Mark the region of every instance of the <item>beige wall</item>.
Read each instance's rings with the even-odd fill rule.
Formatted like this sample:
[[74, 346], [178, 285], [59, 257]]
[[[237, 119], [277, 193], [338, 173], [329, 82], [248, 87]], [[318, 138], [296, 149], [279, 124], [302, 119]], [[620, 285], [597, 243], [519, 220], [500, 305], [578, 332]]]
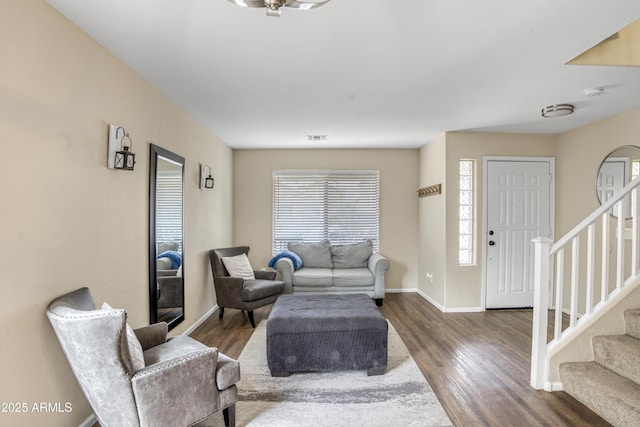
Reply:
[[418, 150], [239, 150], [234, 152], [234, 243], [251, 246], [250, 258], [254, 268], [265, 268], [272, 255], [272, 174], [274, 170], [305, 169], [380, 170], [380, 252], [390, 260], [390, 269], [386, 276], [387, 289], [415, 288], [417, 277], [418, 235]]
[[[446, 134], [441, 134], [420, 149], [420, 171], [419, 188], [438, 184], [442, 184], [440, 195], [433, 195], [419, 199], [419, 243], [418, 278], [417, 287], [430, 301], [441, 309], [445, 307], [446, 261], [446, 253], [447, 243], [445, 230], [447, 217], [445, 207], [447, 190], [448, 186], [446, 182]], [[431, 277], [427, 278], [428, 273]]]
[[[461, 267], [457, 261], [457, 245], [448, 245], [447, 250], [447, 271], [446, 310], [454, 310], [461, 308], [481, 308], [483, 299], [482, 279], [483, 235], [483, 189], [482, 180], [484, 175], [483, 164], [483, 156], [514, 156], [553, 157], [555, 153], [555, 136], [492, 133], [454, 132], [447, 134], [447, 179], [448, 187], [446, 209], [448, 213], [457, 212], [459, 187], [458, 182], [458, 163], [460, 159], [475, 159], [476, 171], [476, 232], [476, 265]], [[457, 241], [458, 227], [456, 216], [449, 215], [446, 229], [447, 241]]]
[[[482, 294], [482, 258], [483, 190], [482, 186], [483, 168], [482, 161], [484, 156], [512, 156], [551, 157], [555, 156], [555, 136], [547, 135], [529, 135], [481, 132], [449, 132], [443, 138], [439, 138], [425, 146], [421, 154], [421, 179], [427, 179], [430, 167], [441, 168], [439, 175], [443, 174], [444, 202], [437, 201], [440, 196], [428, 197], [433, 201], [425, 201], [420, 210], [421, 255], [432, 254], [437, 251], [443, 251], [432, 256], [445, 262], [444, 272], [434, 275], [434, 287], [430, 289], [421, 283], [427, 282], [425, 274], [431, 270], [436, 270], [431, 260], [421, 259], [420, 272], [421, 289], [435, 302], [442, 305], [445, 311], [458, 311], [481, 310], [483, 301]], [[462, 267], [458, 265], [458, 172], [460, 159], [475, 160], [476, 173], [476, 265]], [[445, 227], [444, 244], [435, 248], [431, 246], [433, 231], [431, 222]], [[428, 158], [433, 150], [438, 152], [444, 144], [445, 167], [432, 164], [433, 159]], [[434, 211], [426, 208], [429, 204], [444, 203], [444, 209], [436, 207]], [[439, 242], [441, 238], [436, 234], [435, 240]], [[437, 153], [438, 158], [442, 158], [442, 153]], [[431, 185], [428, 181], [423, 183], [427, 185]]]
[[595, 180], [601, 163], [609, 153], [619, 146], [628, 145], [640, 146], [640, 110], [633, 110], [587, 125], [566, 133], [558, 135], [557, 159], [556, 210], [556, 236], [560, 237], [599, 206], [595, 190]]
[[[148, 187], [149, 141], [185, 156], [185, 236], [186, 320], [173, 333], [180, 333], [214, 306], [206, 250], [231, 243], [232, 217], [231, 213], [232, 151], [42, 0], [0, 1], [0, 38], [2, 42], [2, 66], [0, 70], [0, 174], [1, 186], [0, 257], [3, 263], [0, 362], [0, 402], [72, 403], [71, 413], [0, 414], [0, 425], [32, 425], [75, 426], [92, 414], [68, 366], [44, 312], [49, 301], [63, 293], [82, 286], [90, 287], [98, 304], [108, 300], [112, 306], [126, 308], [133, 328], [148, 324]], [[137, 163], [134, 172], [108, 170], [106, 164], [108, 123], [124, 126], [133, 139]], [[198, 190], [198, 166], [200, 162], [212, 165], [217, 179], [215, 190]]]

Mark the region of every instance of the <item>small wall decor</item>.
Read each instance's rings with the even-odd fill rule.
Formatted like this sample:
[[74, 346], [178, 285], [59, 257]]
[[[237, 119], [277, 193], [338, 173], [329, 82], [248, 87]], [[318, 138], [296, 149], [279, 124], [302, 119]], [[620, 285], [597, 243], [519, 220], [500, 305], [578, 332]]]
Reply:
[[132, 141], [129, 135], [123, 127], [112, 124], [110, 124], [109, 130], [108, 153], [108, 168], [112, 169], [129, 170], [133, 171], [135, 164], [135, 155], [132, 151]]
[[214, 186], [214, 179], [212, 176], [212, 168], [207, 165], [200, 164], [200, 189], [212, 189]]
[[430, 186], [421, 188], [418, 190], [418, 194], [420, 198], [434, 195], [441, 194], [441, 184], [438, 184]]

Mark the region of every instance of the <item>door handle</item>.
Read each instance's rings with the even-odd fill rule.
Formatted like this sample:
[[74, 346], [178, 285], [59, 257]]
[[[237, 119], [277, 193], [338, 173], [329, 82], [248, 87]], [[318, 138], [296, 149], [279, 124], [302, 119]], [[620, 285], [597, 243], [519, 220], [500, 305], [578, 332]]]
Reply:
[[489, 245], [492, 246], [496, 245], [495, 244], [495, 242], [493, 241], [489, 241]]

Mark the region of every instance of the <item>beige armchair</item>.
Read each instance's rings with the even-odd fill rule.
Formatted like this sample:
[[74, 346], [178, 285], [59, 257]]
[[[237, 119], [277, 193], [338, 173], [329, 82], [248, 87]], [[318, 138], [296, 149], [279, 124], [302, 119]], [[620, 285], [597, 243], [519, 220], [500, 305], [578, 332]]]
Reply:
[[[179, 336], [167, 339], [167, 323], [159, 323], [135, 330], [135, 337], [127, 338], [126, 312], [121, 309], [96, 310], [89, 288], [82, 288], [54, 300], [48, 307], [47, 314], [69, 363], [83, 391], [102, 427], [113, 426], [190, 426], [208, 417], [218, 411], [223, 410], [225, 425], [235, 426], [235, 403], [238, 399], [236, 384], [240, 379], [239, 363], [218, 351], [186, 336]], [[144, 367], [136, 357], [129, 344], [137, 341], [140, 345], [144, 360]]]
[[249, 280], [238, 277], [231, 277], [223, 262], [222, 257], [232, 257], [243, 254], [247, 255], [250, 249], [248, 246], [243, 246], [210, 250], [209, 252], [217, 303], [219, 307], [219, 318], [223, 317], [225, 308], [239, 309], [243, 311], [247, 311], [250, 323], [255, 328], [255, 323], [253, 313], [254, 309], [273, 303], [284, 291], [284, 282], [275, 280], [276, 276], [276, 271], [253, 271], [255, 278]]

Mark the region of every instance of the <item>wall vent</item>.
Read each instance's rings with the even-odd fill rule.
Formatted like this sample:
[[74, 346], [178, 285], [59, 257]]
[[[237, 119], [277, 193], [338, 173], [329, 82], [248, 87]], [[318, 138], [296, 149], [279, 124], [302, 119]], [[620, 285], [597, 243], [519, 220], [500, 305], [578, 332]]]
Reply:
[[328, 135], [307, 135], [308, 140], [311, 141], [326, 141], [328, 137]]

